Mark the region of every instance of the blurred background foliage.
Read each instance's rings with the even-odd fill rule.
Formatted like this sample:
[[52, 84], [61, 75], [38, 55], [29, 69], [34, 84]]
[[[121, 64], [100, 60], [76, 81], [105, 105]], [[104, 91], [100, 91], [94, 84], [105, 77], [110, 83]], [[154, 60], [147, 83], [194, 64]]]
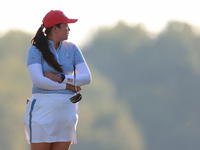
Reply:
[[[200, 122], [199, 116], [200, 112], [200, 103], [199, 99], [200, 95], [200, 36], [192, 26], [183, 22], [177, 22], [173, 21], [168, 23], [165, 29], [157, 35], [150, 34], [144, 29], [142, 25], [130, 26], [120, 21], [114, 28], [100, 27], [93, 35], [88, 43], [80, 47], [91, 70], [93, 79], [90, 85], [84, 87], [82, 91], [83, 99], [80, 103], [79, 122], [77, 130], [78, 144], [72, 145], [71, 150], [79, 149], [84, 150], [119, 150], [123, 149], [130, 150], [186, 150], [190, 149], [194, 150], [198, 150], [200, 146], [200, 132], [199, 128]], [[1, 82], [0, 92], [0, 150], [17, 150], [30, 149], [26, 141], [23, 126], [23, 117], [27, 98], [31, 96], [31, 90], [32, 84], [26, 66], [26, 55], [30, 45], [30, 40], [33, 35], [20, 31], [12, 31], [8, 32], [0, 38], [0, 84]]]

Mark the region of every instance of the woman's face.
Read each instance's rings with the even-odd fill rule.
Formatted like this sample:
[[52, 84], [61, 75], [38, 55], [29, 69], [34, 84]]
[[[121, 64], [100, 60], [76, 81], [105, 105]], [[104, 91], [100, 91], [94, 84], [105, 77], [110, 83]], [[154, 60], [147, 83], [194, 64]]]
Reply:
[[57, 26], [57, 31], [58, 29], [57, 33], [57, 37], [58, 37], [60, 41], [67, 40], [68, 38], [68, 36], [70, 29], [68, 25], [69, 24], [63, 23], [62, 23], [59, 29]]

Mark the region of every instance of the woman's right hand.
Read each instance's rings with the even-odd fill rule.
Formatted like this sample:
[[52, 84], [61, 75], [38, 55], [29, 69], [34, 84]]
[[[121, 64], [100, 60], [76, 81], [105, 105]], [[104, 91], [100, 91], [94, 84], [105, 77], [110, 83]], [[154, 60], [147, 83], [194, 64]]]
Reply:
[[[74, 85], [66, 84], [66, 88], [67, 90], [71, 90], [71, 91], [75, 92], [75, 86]], [[82, 87], [78, 86], [76, 86], [77, 90], [77, 92], [80, 92], [82, 89]]]

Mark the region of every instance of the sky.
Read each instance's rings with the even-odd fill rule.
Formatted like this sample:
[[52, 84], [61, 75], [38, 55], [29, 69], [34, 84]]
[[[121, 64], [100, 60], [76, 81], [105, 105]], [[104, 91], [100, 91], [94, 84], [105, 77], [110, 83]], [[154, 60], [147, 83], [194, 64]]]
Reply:
[[200, 29], [200, 1], [198, 0], [0, 0], [2, 2], [0, 8], [0, 20], [1, 24], [0, 27], [0, 31], [1, 35], [6, 32], [12, 29], [17, 29], [32, 33], [34, 34], [42, 23], [43, 17], [51, 10], [59, 10], [63, 11], [68, 18], [77, 18], [78, 22], [69, 25], [71, 30], [69, 36], [69, 41], [78, 44], [82, 44], [87, 41], [88, 38], [92, 38], [92, 33], [97, 30], [99, 26], [105, 26], [112, 27], [119, 21], [123, 21], [130, 25], [135, 25], [142, 24], [146, 29], [148, 31], [152, 33], [158, 33], [164, 29], [169, 21], [178, 21], [185, 22]]

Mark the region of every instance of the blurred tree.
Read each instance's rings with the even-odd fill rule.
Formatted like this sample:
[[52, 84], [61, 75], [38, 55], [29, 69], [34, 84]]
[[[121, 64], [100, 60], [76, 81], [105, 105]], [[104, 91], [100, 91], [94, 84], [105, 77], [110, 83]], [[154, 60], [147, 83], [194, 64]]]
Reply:
[[[120, 23], [111, 29], [103, 29], [98, 31], [91, 42], [89, 46], [85, 47], [85, 56], [89, 63], [94, 65], [101, 73], [106, 75], [116, 86], [116, 93], [119, 101], [122, 97], [131, 108], [132, 115], [134, 115], [136, 120], [141, 124], [145, 136], [146, 148], [150, 150], [175, 150], [180, 149], [184, 150], [193, 149], [197, 150], [200, 146], [199, 142], [199, 137], [200, 131], [198, 130], [200, 122], [199, 116], [200, 110], [198, 109], [199, 103], [200, 74], [199, 73], [200, 69], [199, 54], [200, 40], [199, 35], [194, 33], [192, 27], [185, 23], [177, 22], [169, 22], [165, 30], [159, 34], [156, 38], [150, 38], [145, 30], [137, 27], [130, 27], [124, 24]], [[132, 42], [127, 43], [127, 37], [131, 37], [130, 41]]]
[[27, 149], [24, 132], [23, 125], [23, 114], [25, 110], [25, 101], [27, 97], [31, 95], [31, 83], [26, 67], [26, 53], [30, 45], [30, 40], [31, 36], [23, 32], [19, 31], [9, 31], [4, 37], [0, 38], [0, 46], [1, 52], [0, 61], [0, 67], [1, 71], [0, 76], [0, 82], [2, 86], [0, 88], [0, 119], [1, 120], [0, 125], [0, 149], [4, 150], [21, 149]]

